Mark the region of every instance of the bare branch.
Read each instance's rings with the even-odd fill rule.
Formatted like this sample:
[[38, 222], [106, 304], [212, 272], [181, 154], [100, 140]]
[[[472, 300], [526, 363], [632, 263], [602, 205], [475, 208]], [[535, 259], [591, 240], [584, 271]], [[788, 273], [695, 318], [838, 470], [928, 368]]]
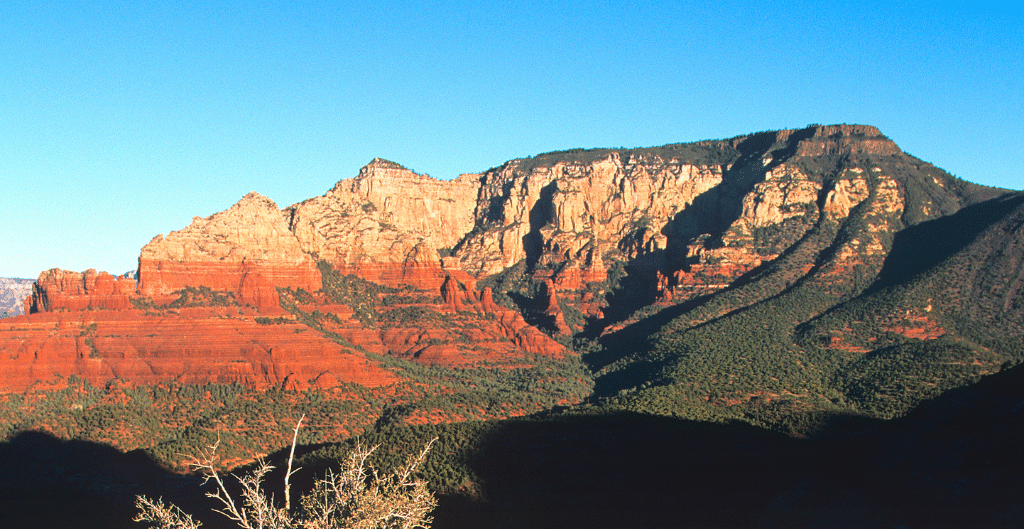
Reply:
[[300, 418], [295, 427], [293, 433], [293, 441], [291, 447], [290, 455], [288, 461], [287, 470], [284, 479], [285, 510], [289, 512], [291, 511], [290, 500], [290, 488], [289, 479], [294, 472], [292, 468], [297, 440], [297, 434], [305, 415], [303, 414]]
[[[430, 441], [419, 454], [409, 458], [407, 463], [383, 476], [369, 465], [369, 457], [378, 446], [366, 448], [359, 444], [349, 455], [339, 472], [328, 471], [324, 478], [316, 481], [313, 490], [301, 496], [301, 508], [293, 515], [290, 509], [289, 492], [297, 435], [303, 416], [295, 427], [285, 480], [285, 509], [275, 508], [272, 497], [263, 488], [264, 478], [274, 468], [262, 459], [253, 471], [237, 478], [241, 491], [237, 502], [228, 490], [217, 468], [217, 450], [220, 440], [200, 453], [191, 466], [215, 484], [214, 491], [205, 495], [219, 501], [224, 508], [214, 510], [235, 522], [241, 529], [302, 529], [427, 528], [431, 522], [430, 513], [436, 505], [436, 500], [424, 481], [413, 479], [413, 475], [423, 463], [436, 438]], [[154, 523], [161, 529], [197, 529], [200, 524], [175, 506], [138, 496], [136, 505], [139, 510], [136, 520]]]
[[153, 500], [141, 495], [137, 495], [135, 506], [140, 511], [133, 520], [137, 522], [147, 522], [156, 523], [160, 529], [196, 529], [201, 526], [201, 522], [193, 520], [191, 516], [185, 513], [175, 505], [171, 504], [165, 505], [161, 498]]

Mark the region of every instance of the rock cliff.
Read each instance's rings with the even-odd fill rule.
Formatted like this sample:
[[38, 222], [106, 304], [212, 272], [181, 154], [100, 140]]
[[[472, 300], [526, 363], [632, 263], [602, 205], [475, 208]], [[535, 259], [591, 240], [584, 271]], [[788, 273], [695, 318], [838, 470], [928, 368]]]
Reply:
[[473, 213], [478, 187], [478, 175], [467, 174], [451, 181], [442, 181], [418, 174], [390, 161], [375, 159], [354, 178], [342, 180], [326, 194], [286, 208], [285, 215], [302, 250], [328, 262], [342, 273], [353, 273], [370, 280], [392, 285], [406, 284], [429, 290], [438, 289], [445, 277], [438, 251], [451, 249], [473, 226]]
[[393, 375], [370, 362], [359, 352], [344, 347], [297, 323], [266, 325], [257, 323], [252, 310], [238, 307], [189, 307], [159, 311], [93, 309], [75, 311], [43, 312], [4, 320], [0, 327], [0, 391], [21, 391], [40, 380], [48, 380], [57, 374], [65, 377], [74, 374], [100, 387], [114, 377], [143, 385], [171, 381], [200, 384], [240, 382], [257, 388], [280, 387], [295, 389], [314, 387], [332, 387], [343, 382], [352, 382], [367, 386], [385, 385], [395, 380]]
[[[648, 148], [563, 151], [510, 161], [484, 172], [443, 182], [376, 158], [353, 178], [341, 180], [325, 194], [282, 209], [259, 193], [249, 193], [231, 208], [154, 239], [140, 251], [138, 281], [90, 271], [79, 273], [51, 270], [41, 275], [26, 306], [42, 327], [17, 346], [7, 332], [5, 349], [17, 351], [16, 358], [60, 358], [37, 369], [67, 373], [90, 368], [97, 377], [126, 372], [146, 380], [167, 376], [254, 381], [261, 384], [310, 384], [318, 378], [308, 346], [336, 336], [358, 349], [440, 365], [525, 362], [530, 355], [565, 356], [567, 349], [551, 338], [613, 333], [636, 311], [646, 306], [679, 304], [767, 274], [774, 278], [769, 293], [800, 281], [828, 283], [854, 270], [865, 277], [877, 272], [892, 244], [892, 233], [910, 225], [955, 212], [978, 194], [942, 174], [910, 180], [907, 173], [928, 171], [927, 164], [905, 154], [873, 126], [837, 125], [751, 134], [723, 140]], [[89, 311], [100, 313], [95, 322], [133, 320], [122, 340], [93, 339], [90, 346], [107, 367], [99, 368], [83, 352], [83, 337], [60, 328], [58, 312], [86, 327]], [[335, 366], [330, 369], [334, 381], [385, 381], [385, 376]], [[22, 383], [37, 372], [13, 367]], [[174, 357], [190, 352], [204, 367]], [[257, 325], [256, 318], [273, 319], [282, 326]], [[303, 328], [317, 339], [294, 341]], [[153, 332], [170, 334], [158, 340], [142, 339]], [[232, 318], [229, 332], [215, 318]], [[200, 317], [182, 310], [215, 310]], [[180, 343], [183, 328], [192, 342]], [[64, 338], [43, 339], [47, 331]], [[238, 337], [221, 342], [223, 333]]]
[[25, 313], [26, 298], [31, 296], [33, 281], [28, 279], [8, 278], [0, 278], [0, 318], [16, 316]]
[[91, 310], [100, 309], [119, 310], [131, 308], [130, 296], [134, 295], [136, 290], [136, 280], [121, 276], [115, 278], [106, 272], [98, 272], [94, 268], [81, 273], [52, 269], [42, 273], [33, 286], [31, 298], [26, 299], [26, 313]]
[[[899, 218], [902, 214], [902, 192], [890, 172], [912, 162], [873, 126], [842, 125], [753, 134], [726, 140], [643, 149], [568, 151], [508, 162], [481, 175], [473, 228], [454, 249], [452, 260], [479, 278], [504, 273], [520, 261], [538, 284], [547, 280], [584, 314], [600, 315], [602, 302], [593, 295], [607, 292], [608, 273], [619, 263], [630, 265], [639, 306], [652, 301], [677, 302], [726, 287], [731, 281], [772, 260], [806, 234], [824, 216], [842, 220], [870, 196], [879, 195], [873, 206]], [[867, 163], [868, 158], [892, 162], [883, 169]], [[868, 251], [881, 252], [879, 245], [867, 243]]]
[[234, 293], [240, 301], [270, 311], [278, 306], [276, 287], [301, 288], [312, 292], [320, 288], [319, 272], [312, 257], [304, 251], [298, 240], [290, 231], [280, 211], [273, 202], [253, 191], [228, 210], [203, 219], [196, 216], [187, 228], [156, 237], [140, 251], [139, 266], [140, 293], [159, 301], [168, 301], [176, 297], [174, 293], [185, 287], [205, 286], [213, 289]]

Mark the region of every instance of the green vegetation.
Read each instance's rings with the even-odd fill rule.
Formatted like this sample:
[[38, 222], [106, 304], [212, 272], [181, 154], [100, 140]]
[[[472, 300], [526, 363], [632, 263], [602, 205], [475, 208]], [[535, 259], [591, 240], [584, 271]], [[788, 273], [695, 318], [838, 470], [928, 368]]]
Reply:
[[378, 314], [376, 308], [380, 303], [382, 294], [393, 294], [399, 292], [398, 290], [365, 280], [351, 274], [343, 276], [326, 261], [319, 261], [317, 265], [322, 275], [322, 291], [329, 301], [333, 303], [349, 305], [354, 313], [354, 317], [360, 321], [364, 327], [371, 327], [375, 326]]
[[496, 303], [512, 310], [520, 310], [519, 306], [513, 298], [533, 298], [539, 290], [539, 286], [534, 283], [531, 275], [527, 273], [527, 263], [524, 259], [496, 274], [489, 276], [478, 282], [478, 289], [491, 288], [493, 299]]
[[404, 327], [413, 326], [435, 326], [446, 323], [446, 317], [431, 308], [418, 306], [402, 306], [393, 308], [389, 310], [379, 317], [378, 321], [380, 325], [385, 327], [392, 326], [400, 326]]
[[584, 165], [591, 164], [616, 153], [624, 160], [657, 164], [664, 164], [673, 161], [680, 163], [698, 165], [728, 165], [740, 157], [740, 153], [727, 142], [710, 141], [705, 142], [669, 144], [659, 147], [625, 149], [627, 148], [617, 148], [573, 149], [543, 153], [527, 158], [515, 160], [519, 170], [529, 172], [541, 167], [548, 167], [559, 163]]
[[294, 323], [296, 321], [294, 319], [283, 316], [273, 318], [265, 317], [256, 317], [255, 320], [256, 323], [262, 325], [277, 325]]
[[180, 295], [177, 299], [169, 303], [166, 307], [174, 309], [189, 307], [214, 306], [220, 307], [235, 306], [238, 305], [233, 292], [226, 292], [214, 291], [205, 286], [193, 287], [187, 287], [175, 292]]

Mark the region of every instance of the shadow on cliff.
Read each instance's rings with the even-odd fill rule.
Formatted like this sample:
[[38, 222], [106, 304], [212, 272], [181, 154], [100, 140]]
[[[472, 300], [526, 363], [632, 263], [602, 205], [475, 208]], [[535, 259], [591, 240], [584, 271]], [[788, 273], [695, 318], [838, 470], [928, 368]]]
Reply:
[[603, 368], [619, 360], [630, 358], [630, 364], [595, 378], [593, 395], [597, 397], [611, 396], [623, 389], [633, 388], [650, 379], [673, 360], [666, 358], [650, 358], [642, 353], [652, 350], [656, 333], [676, 318], [705, 303], [713, 296], [705, 295], [667, 307], [654, 314], [598, 339], [599, 349], [584, 355], [582, 359], [593, 372], [599, 371]]
[[[778, 132], [764, 132], [751, 135], [736, 146], [741, 155], [723, 175], [723, 180], [719, 185], [697, 196], [691, 205], [682, 210], [665, 227], [665, 234], [680, 241], [691, 241], [706, 234], [712, 242], [720, 239], [726, 229], [742, 216], [743, 210], [743, 199], [752, 191], [755, 184], [764, 182], [766, 173], [783, 163], [796, 153], [799, 142], [814, 135], [814, 128], [809, 128], [792, 133], [781, 143]], [[770, 154], [771, 160], [765, 163], [765, 156]]]
[[[1019, 303], [1020, 290], [1014, 287], [1013, 275], [1001, 275], [1008, 269], [1016, 269], [1019, 277], [1018, 252], [1013, 249], [1013, 242], [1019, 248], [1024, 237], [1020, 233], [1020, 219], [1024, 219], [1024, 193], [1014, 193], [965, 207], [951, 215], [920, 223], [897, 232], [879, 273], [870, 286], [861, 293], [862, 298], [880, 297], [883, 301], [873, 304], [886, 310], [891, 301], [886, 301], [887, 289], [902, 288], [930, 288], [929, 274], [938, 270], [940, 276], [951, 276], [963, 282], [958, 288], [972, 295], [959, 300], [940, 299], [935, 302], [941, 306], [951, 301], [961, 311], [971, 314], [975, 329], [981, 337], [988, 334], [1010, 341], [1019, 329], [1019, 319], [1007, 308]], [[798, 326], [798, 332], [802, 333], [830, 314], [847, 309], [847, 305], [839, 304], [820, 315]], [[986, 302], [991, 303], [992, 293], [985, 290], [997, 290], [997, 298], [1003, 305], [995, 310], [981, 306]], [[965, 270], [956, 264], [961, 256], [975, 264], [975, 270]]]
[[[722, 183], [695, 197], [692, 203], [661, 227], [661, 233], [667, 237], [668, 243], [666, 249], [643, 253], [628, 263], [626, 275], [619, 286], [608, 296], [603, 318], [591, 321], [581, 336], [595, 339], [603, 329], [628, 319], [638, 310], [656, 302], [658, 272], [670, 277], [677, 270], [689, 270], [688, 256], [691, 247], [699, 242], [710, 249], [722, 244], [721, 239], [727, 229], [742, 216], [744, 199], [757, 184], [764, 181], [766, 173], [784, 162], [796, 152], [799, 142], [814, 135], [814, 128], [794, 132], [781, 143], [777, 132], [755, 133], [737, 145], [740, 156], [723, 175]], [[764, 160], [769, 153], [772, 159], [765, 165]], [[538, 211], [538, 219], [545, 210]]]
[[544, 251], [543, 244], [543, 237], [540, 230], [552, 222], [555, 217], [555, 210], [553, 202], [554, 195], [557, 190], [557, 179], [540, 189], [539, 197], [528, 213], [528, 219], [531, 230], [521, 238], [527, 262], [527, 269], [532, 272], [535, 268]]
[[869, 288], [868, 293], [910, 281], [916, 276], [934, 267], [970, 245], [983, 232], [1024, 206], [1024, 193], [1016, 193], [966, 207], [954, 214], [903, 229], [895, 235], [894, 242], [876, 282]]

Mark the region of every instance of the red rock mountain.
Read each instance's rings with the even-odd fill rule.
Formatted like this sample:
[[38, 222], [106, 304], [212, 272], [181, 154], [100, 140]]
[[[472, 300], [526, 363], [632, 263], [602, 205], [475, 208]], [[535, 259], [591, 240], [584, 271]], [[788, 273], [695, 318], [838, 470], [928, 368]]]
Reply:
[[[794, 252], [820, 219], [846, 219], [855, 209], [868, 225], [865, 237], [834, 242], [821, 274], [837, 273], [885, 256], [892, 219], [932, 219], [960, 208], [955, 195], [908, 209], [908, 189], [896, 176], [915, 162], [872, 126], [840, 125], [746, 135], [727, 140], [628, 150], [596, 149], [543, 154], [444, 182], [376, 158], [354, 178], [342, 180], [324, 195], [282, 209], [259, 193], [249, 193], [231, 208], [154, 239], [140, 251], [137, 280], [100, 273], [53, 270], [42, 273], [26, 303], [28, 315], [0, 321], [0, 390], [21, 390], [42, 377], [76, 374], [98, 383], [114, 376], [143, 383], [167, 380], [242, 382], [258, 386], [325, 387], [344, 382], [381, 386], [394, 378], [366, 354], [396, 355], [426, 364], [455, 365], [494, 362], [517, 366], [535, 355], [558, 357], [571, 353], [549, 336], [570, 336], [585, 329], [610, 332], [632, 310], [652, 303], [671, 304], [721, 290], [740, 277]], [[613, 292], [627, 263], [634, 282]], [[888, 160], [877, 166], [859, 159]], [[819, 176], [827, 165], [834, 174]]]
[[140, 293], [158, 302], [169, 301], [177, 297], [174, 293], [185, 287], [205, 286], [214, 290], [232, 292], [242, 304], [252, 305], [266, 311], [278, 308], [276, 287], [302, 288], [312, 292], [320, 288], [320, 274], [311, 256], [302, 249], [299, 241], [291, 232], [275, 203], [253, 191], [228, 210], [205, 218], [195, 218], [190, 226], [163, 236], [159, 235], [143, 248], [139, 260]]

